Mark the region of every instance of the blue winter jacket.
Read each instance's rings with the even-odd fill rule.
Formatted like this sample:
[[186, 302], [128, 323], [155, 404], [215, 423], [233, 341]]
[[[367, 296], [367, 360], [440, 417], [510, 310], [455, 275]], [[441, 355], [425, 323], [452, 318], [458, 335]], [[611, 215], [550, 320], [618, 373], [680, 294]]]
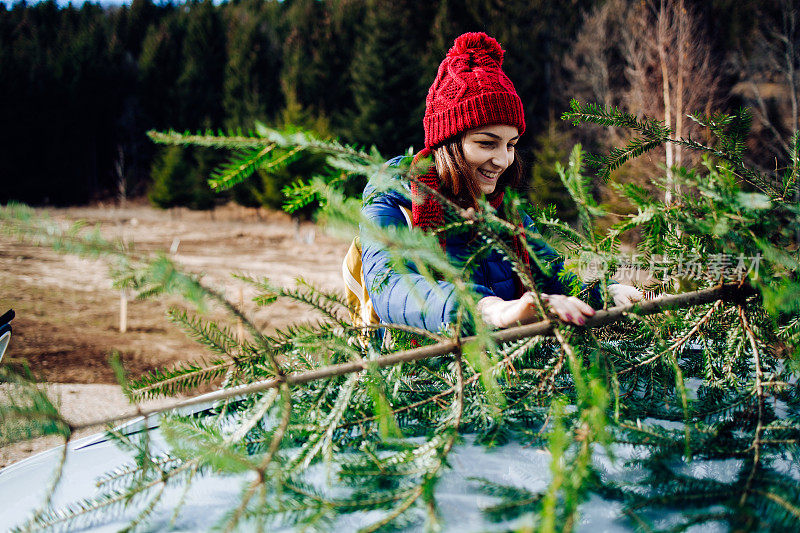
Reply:
[[[435, 285], [418, 273], [414, 265], [410, 265], [411, 273], [399, 273], [392, 268], [389, 252], [378, 244], [370, 242], [362, 236], [362, 270], [374, 309], [382, 322], [404, 324], [436, 332], [454, 320], [456, 309], [455, 287], [450, 282], [440, 281]], [[538, 234], [530, 217], [525, 215], [523, 222], [528, 232], [529, 245], [542, 263], [549, 266], [549, 275], [543, 274], [532, 257], [531, 266], [534, 281], [541, 292], [556, 294], [570, 294], [569, 287], [580, 282], [573, 273], [565, 272], [562, 259]], [[468, 280], [469, 285], [480, 297], [497, 296], [505, 300], [517, 299], [517, 288], [511, 264], [493, 249], [478, 261]], [[365, 217], [382, 227], [397, 226], [404, 227], [408, 225], [399, 206], [411, 209], [410, 184], [403, 179], [401, 191], [396, 190], [375, 194], [376, 188], [371, 181], [364, 189], [362, 212]], [[446, 253], [456, 262], [460, 262], [470, 255], [468, 251], [470, 236], [468, 232], [458, 234], [448, 234], [446, 240]], [[388, 165], [397, 165], [402, 158], [398, 157], [389, 161]]]

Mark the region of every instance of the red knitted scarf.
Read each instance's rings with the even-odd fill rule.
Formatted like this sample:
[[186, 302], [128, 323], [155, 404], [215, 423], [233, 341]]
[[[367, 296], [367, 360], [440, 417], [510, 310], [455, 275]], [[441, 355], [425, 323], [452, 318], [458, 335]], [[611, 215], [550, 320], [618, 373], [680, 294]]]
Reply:
[[[429, 165], [427, 172], [415, 175], [416, 179], [411, 181], [412, 203], [412, 222], [414, 227], [419, 227], [426, 231], [432, 231], [444, 225], [444, 214], [443, 207], [435, 196], [426, 192], [419, 182], [433, 190], [440, 191], [441, 182], [434, 165]], [[516, 236], [511, 241], [512, 248], [515, 254], [525, 264], [526, 271], [530, 272], [530, 260], [527, 249], [522, 240], [522, 236]], [[496, 211], [502, 206], [504, 191], [490, 199], [490, 204]], [[422, 159], [431, 155], [430, 149], [425, 148], [414, 156], [412, 166]], [[516, 281], [518, 297], [525, 291], [518, 277]], [[446, 237], [442, 234], [439, 238], [442, 248], [446, 250]]]

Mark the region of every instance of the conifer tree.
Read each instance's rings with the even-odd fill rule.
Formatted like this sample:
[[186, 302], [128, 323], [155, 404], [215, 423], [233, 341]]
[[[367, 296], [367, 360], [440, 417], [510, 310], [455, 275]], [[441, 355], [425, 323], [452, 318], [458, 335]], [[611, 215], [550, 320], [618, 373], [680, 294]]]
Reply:
[[182, 43], [182, 70], [177, 80], [177, 89], [180, 95], [177, 103], [181, 110], [180, 122], [173, 127], [196, 129], [201, 127], [212, 128], [221, 126], [223, 119], [223, 84], [226, 59], [225, 34], [221, 18], [217, 8], [211, 0], [203, 0], [190, 3], [186, 16], [186, 36]]
[[283, 69], [281, 73], [282, 89], [286, 106], [301, 110], [310, 117], [335, 125], [337, 132], [346, 138], [352, 138], [351, 123], [351, 111], [353, 107], [351, 64], [360, 22], [364, 16], [364, 4], [359, 0], [334, 0], [327, 2], [297, 0], [286, 4], [282, 19], [283, 47]]
[[421, 75], [418, 54], [409, 41], [396, 38], [397, 29], [406, 28], [424, 34], [426, 29], [412, 26], [411, 15], [413, 3], [376, 0], [371, 0], [368, 4], [359, 45], [352, 64], [353, 90], [355, 113], [353, 117], [353, 135], [355, 140], [366, 145], [375, 145], [387, 153], [404, 153], [412, 142], [418, 149], [421, 145], [421, 120], [427, 88]]
[[528, 194], [530, 202], [535, 206], [542, 208], [553, 206], [560, 219], [568, 221], [574, 220], [577, 215], [573, 202], [567, 190], [559, 178], [556, 168], [558, 164], [565, 165], [570, 154], [563, 149], [569, 142], [569, 135], [555, 129], [555, 124], [550, 129], [537, 137], [537, 146], [533, 151], [530, 163], [531, 169], [530, 186]]
[[140, 96], [146, 116], [146, 120], [157, 127], [167, 127], [167, 124], [181, 124], [178, 101], [177, 81], [180, 75], [182, 62], [181, 53], [185, 31], [182, 19], [172, 14], [149, 28], [143, 42], [141, 55], [138, 61]]
[[[667, 522], [676, 529], [720, 523], [732, 530], [796, 530], [800, 513], [796, 451], [800, 430], [797, 380], [800, 334], [797, 190], [800, 160], [796, 136], [791, 140], [787, 167], [767, 176], [746, 164], [748, 120], [745, 115], [693, 116], [712, 143], [680, 137], [664, 123], [609, 107], [574, 104], [565, 119], [627, 129], [633, 140], [601, 157], [574, 148], [567, 163], [554, 167], [578, 214], [575, 226], [561, 222], [546, 210], [535, 212], [538, 229], [572, 255], [600, 257], [611, 271], [621, 266], [619, 235], [636, 230], [644, 238], [637, 252], [663, 280], [653, 291], [689, 291], [621, 310], [601, 311], [587, 329], [570, 328], [543, 317], [540, 323], [494, 333], [471, 321], [477, 299], [462, 284], [472, 259], [456, 266], [444, 256], [435, 235], [375, 228], [358, 218], [358, 202], [343, 198], [340, 187], [369, 176], [386, 189], [398, 185], [379, 155], [287, 127], [276, 131], [258, 124], [251, 133], [152, 134], [167, 146], [156, 167], [153, 194], [163, 205], [202, 204], [209, 196], [196, 194], [214, 154], [184, 150], [185, 146], [232, 150], [233, 156], [211, 176], [221, 189], [265, 177], [305, 175], [306, 179], [289, 187], [291, 209], [322, 198], [326, 225], [352, 237], [360, 223], [364, 234], [387, 244], [400, 271], [411, 266], [457, 285], [461, 312], [452, 331], [431, 333], [389, 323], [395, 347], [382, 344], [374, 327], [361, 331], [348, 322], [342, 295], [317, 290], [300, 281], [296, 287], [276, 287], [265, 279], [250, 279], [258, 305], [279, 305], [288, 298], [320, 311], [322, 320], [267, 334], [232, 303], [163, 256], [148, 256], [76, 227], [66, 230], [14, 205], [0, 211], [3, 230], [74, 252], [106, 255], [114, 261], [118, 284], [152, 296], [172, 291], [220, 307], [249, 331], [245, 340], [203, 316], [173, 309], [170, 317], [210, 350], [211, 358], [137, 377], [125, 386], [133, 399], [193, 392], [200, 385], [221, 383], [219, 417], [189, 418], [171, 414], [161, 421], [170, 450], [165, 453], [119, 433], [113, 437], [136, 457], [100, 480], [100, 493], [66, 509], [43, 509], [22, 529], [73, 528], [106, 518], [119, 507], [139, 505], [132, 529], [157, 513], [163, 488], [214, 473], [247, 473], [237, 505], [224, 518], [221, 528], [295, 527], [329, 529], [344, 515], [372, 511], [370, 529], [396, 525], [439, 527], [437, 485], [463, 433], [488, 446], [510, 442], [547, 447], [553, 459], [548, 486], [534, 489], [483, 480], [475, 484], [496, 502], [484, 511], [495, 520], [520, 518], [544, 531], [574, 530], [586, 499], [600, 497], [622, 504], [630, 525], [645, 530]], [[363, 41], [361, 64], [339, 50], [338, 27], [354, 33], [359, 17], [338, 18], [325, 3], [297, 1], [278, 8], [303, 17], [285, 50], [285, 117], [320, 125], [338, 123], [332, 110], [349, 98], [363, 116], [382, 116], [366, 101], [367, 84], [357, 98], [341, 80], [351, 75], [373, 84], [370, 68], [385, 82], [411, 81], [408, 71], [387, 72], [394, 59], [374, 60], [378, 49], [393, 50], [411, 66], [420, 47], [399, 48], [375, 35]], [[162, 106], [171, 126], [196, 129], [220, 124], [225, 59], [220, 9], [207, 2], [171, 13], [161, 27], [149, 31], [138, 60], [146, 80], [165, 76], [150, 88], [147, 110]], [[84, 97], [96, 68], [109, 67], [99, 8], [58, 10], [52, 2], [14, 13], [13, 23], [0, 22], [25, 37], [1, 52], [0, 73], [38, 78]], [[667, 142], [703, 155], [697, 166], [675, 173], [682, 191], [671, 206], [633, 184], [619, 187], [635, 210], [606, 234], [593, 223], [609, 211], [593, 198], [591, 167], [601, 180], [632, 159], [662, 147]], [[0, 413], [1, 444], [23, 437], [26, 432], [71, 435], [75, 427], [25, 378], [3, 368]], [[487, 23], [491, 31], [511, 50], [534, 50], [508, 70], [548, 62], [534, 35], [557, 47], [553, 28], [576, 14], [550, 11], [540, 20], [516, 2], [515, 17], [505, 17], [494, 2], [469, 2], [463, 19]], [[457, 206], [447, 205], [456, 220], [448, 230], [470, 228], [483, 250], [493, 248], [513, 261], [524, 285], [539, 293], [505, 242], [519, 230], [487, 209], [467, 219]], [[370, 27], [413, 28], [424, 42], [424, 17], [434, 6], [415, 9], [401, 3], [364, 18]], [[331, 464], [335, 486], [313, 486], [307, 477], [310, 467]], [[546, 76], [535, 70], [544, 87], [530, 92], [534, 113], [546, 106]], [[217, 100], [203, 108], [200, 78], [209, 75]], [[11, 92], [12, 101], [39, 101], [40, 93]], [[33, 120], [38, 125], [57, 112], [49, 102]], [[68, 54], [97, 62], [83, 70], [69, 62]], [[508, 198], [507, 213], [526, 208], [522, 199]], [[383, 143], [381, 131], [364, 133], [364, 143]], [[614, 470], [604, 470], [603, 454], [619, 456]], [[211, 61], [191, 51], [196, 46], [209, 46]], [[25, 117], [6, 108], [0, 111], [21, 124]], [[162, 70], [154, 60], [160, 53], [170, 67]], [[400, 166], [395, 172], [413, 180], [408, 168]], [[337, 4], [359, 12], [358, 2]], [[725, 464], [728, 476], [713, 475]], [[416, 68], [417, 80], [431, 79]]]
[[191, 168], [184, 159], [184, 149], [177, 147], [170, 147], [162, 150], [153, 166], [152, 173], [153, 181], [148, 196], [151, 202], [155, 205], [162, 208], [168, 208], [187, 205], [192, 202], [194, 186], [191, 173]]
[[256, 120], [267, 120], [275, 117], [282, 106], [282, 96], [280, 91], [281, 49], [276, 24], [279, 13], [277, 3], [244, 2], [239, 4], [229, 6], [224, 15], [226, 19], [227, 62], [225, 68], [223, 106], [226, 126], [230, 128], [242, 127]]
[[[172, 310], [171, 318], [212, 351], [213, 358], [155, 372], [125, 385], [133, 399], [186, 392], [224, 377], [224, 387], [212, 396], [222, 403], [211, 417], [166, 416], [160, 428], [171, 449], [165, 454], [119, 433], [113, 434], [137, 459], [100, 479], [101, 493], [65, 509], [42, 509], [21, 528], [69, 528], [98, 522], [126, 502], [143, 502], [133, 519], [137, 525], [156, 515], [164, 488], [206, 475], [247, 474], [234, 509], [223, 516], [219, 528], [265, 529], [282, 526], [331, 529], [345, 516], [362, 513], [368, 531], [393, 526], [441, 528], [436, 488], [463, 433], [490, 447], [510, 441], [547, 448], [552, 458], [548, 486], [535, 489], [477, 479], [474, 486], [495, 502], [483, 510], [490, 519], [546, 531], [573, 531], [580, 522], [583, 504], [591, 497], [617, 501], [633, 528], [668, 523], [678, 529], [720, 523], [732, 530], [794, 530], [799, 522], [798, 465], [793, 456], [800, 434], [796, 360], [800, 355], [800, 309], [794, 296], [800, 288], [796, 235], [800, 214], [792, 199], [800, 173], [800, 150], [778, 186], [743, 162], [748, 122], [747, 116], [695, 116], [718, 140], [710, 146], [678, 138], [661, 122], [598, 106], [573, 103], [566, 120], [630, 128], [634, 139], [604, 156], [586, 156], [578, 145], [558, 172], [578, 211], [578, 226], [564, 224], [547, 213], [537, 216], [537, 226], [553, 240], [560, 236], [574, 252], [602, 257], [612, 270], [620, 265], [618, 235], [635, 228], [645, 236], [639, 250], [667, 280], [657, 290], [672, 290], [671, 280], [690, 276], [696, 289], [621, 308], [602, 309], [581, 329], [551, 321], [543, 311], [540, 322], [496, 332], [473, 320], [469, 337], [463, 329], [478, 300], [462, 281], [474, 258], [456, 266], [444, 255], [437, 236], [403, 228], [380, 228], [358, 217], [360, 202], [344, 198], [331, 183], [316, 180], [292, 190], [295, 205], [317, 194], [327, 202], [326, 222], [330, 228], [352, 233], [360, 223], [363, 238], [379, 240], [390, 250], [395, 268], [453, 282], [460, 305], [452, 331], [433, 333], [397, 324], [380, 324], [396, 339], [393, 348], [381, 343], [376, 328], [357, 329], [343, 316], [346, 305], [338, 294], [319, 291], [301, 281], [294, 287], [276, 287], [267, 280], [242, 278], [255, 289], [257, 305], [275, 305], [287, 298], [311, 306], [325, 317], [315, 324], [298, 324], [271, 334], [264, 333], [235, 306], [195, 276], [183, 274], [168, 258], [121, 253], [121, 245], [37, 220], [24, 210], [0, 210], [5, 229], [77, 252], [103, 254], [117, 260], [122, 283], [148, 295], [175, 292], [219, 306], [241, 322], [250, 334], [243, 342], [224, 325], [184, 311]], [[407, 167], [388, 170], [380, 156], [297, 131], [275, 131], [260, 125], [253, 136], [151, 133], [161, 143], [233, 149], [239, 154], [214, 175], [216, 186], [233, 186], [263, 167], [274, 169], [306, 157], [320, 157], [350, 176], [369, 175], [379, 187], [398, 187], [396, 172], [414, 180]], [[597, 168], [601, 176], [668, 141], [706, 154], [706, 164], [678, 176], [683, 185], [678, 204], [666, 205], [641, 188], [627, 185], [623, 192], [639, 210], [605, 234], [593, 224], [606, 210], [593, 199], [586, 167]], [[0, 403], [2, 420], [25, 420], [30, 431], [68, 435], [75, 428], [21, 378], [7, 373], [2, 375], [14, 391]], [[505, 240], [521, 230], [486, 208], [469, 215], [443, 199], [454, 220], [449, 229], [470, 227], [479, 242], [507, 256], [533, 295], [540, 293]], [[308, 471], [321, 463], [331, 466], [332, 485], [314, 482]], [[520, 198], [509, 198], [507, 217], [518, 211]], [[680, 261], [659, 261], [664, 254], [683, 257]], [[619, 460], [609, 471], [604, 456]], [[274, 157], [276, 149], [294, 157]]]
[[150, 0], [133, 0], [129, 6], [118, 10], [114, 15], [114, 33], [115, 44], [131, 54], [133, 60], [138, 60], [148, 28], [157, 23], [159, 17], [168, 8], [158, 7]]
[[482, 31], [482, 23], [475, 18], [473, 10], [467, 9], [464, 3], [450, 0], [442, 0], [436, 4], [436, 10], [431, 19], [431, 25], [429, 43], [425, 54], [423, 72], [430, 75], [425, 79], [431, 79], [435, 76], [437, 67], [457, 36], [463, 33], [471, 31]]

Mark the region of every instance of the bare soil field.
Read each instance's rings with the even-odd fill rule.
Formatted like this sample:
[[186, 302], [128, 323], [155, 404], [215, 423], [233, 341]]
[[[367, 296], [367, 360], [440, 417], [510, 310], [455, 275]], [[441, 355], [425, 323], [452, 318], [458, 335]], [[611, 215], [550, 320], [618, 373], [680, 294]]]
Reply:
[[[181, 299], [129, 300], [127, 333], [119, 332], [120, 291], [112, 288], [108, 265], [102, 261], [63, 254], [0, 236], [0, 312], [14, 308], [13, 337], [2, 364], [28, 364], [34, 373], [48, 383], [69, 384], [51, 387], [65, 408], [79, 413], [90, 409], [93, 416], [121, 411], [126, 407], [107, 360], [114, 350], [119, 353], [129, 378], [155, 369], [208, 356], [209, 352], [167, 319], [166, 312], [170, 306], [188, 307]], [[296, 322], [315, 319], [314, 313], [298, 304], [284, 300], [258, 310], [251, 300], [255, 290], [230, 275], [237, 272], [267, 278], [275, 285], [292, 286], [298, 276], [325, 290], [341, 289], [341, 261], [349, 244], [333, 238], [310, 222], [297, 223], [285, 214], [229, 205], [210, 212], [193, 212], [182, 208], [164, 212], [147, 206], [74, 208], [38, 210], [61, 222], [81, 220], [99, 227], [107, 238], [120, 237], [134, 244], [138, 251], [163, 251], [189, 271], [202, 274], [204, 282], [239, 304], [263, 331], [270, 332]], [[27, 444], [0, 450], [0, 468], [38, 450], [41, 446]], [[204, 316], [216, 320], [227, 320], [219, 310], [209, 309]]]

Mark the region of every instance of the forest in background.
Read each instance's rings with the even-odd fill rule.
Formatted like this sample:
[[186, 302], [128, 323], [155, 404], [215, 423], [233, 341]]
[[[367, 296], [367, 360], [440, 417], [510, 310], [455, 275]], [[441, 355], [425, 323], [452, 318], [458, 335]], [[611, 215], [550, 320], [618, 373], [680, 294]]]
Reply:
[[[416, 2], [409, 0], [312, 0], [163, 3], [134, 0], [130, 6], [105, 8], [88, 2], [79, 8], [51, 3], [0, 5], [0, 124], [0, 201], [17, 200], [39, 205], [68, 205], [146, 195], [157, 205], [208, 208], [229, 198], [248, 206], [279, 207], [282, 187], [315, 170], [302, 162], [239, 185], [225, 196], [214, 195], [205, 182], [213, 168], [224, 161], [217, 151], [155, 146], [144, 133], [151, 129], [249, 131], [257, 121], [280, 127], [296, 126], [343, 142], [376, 147], [386, 157], [422, 146], [424, 98], [438, 64], [456, 36], [466, 31], [484, 31], [497, 38], [507, 51], [504, 67], [523, 100], [528, 128], [519, 148], [530, 167], [531, 200], [541, 205], [556, 203], [563, 218], [574, 215], [554, 169], [555, 161], [565, 161], [575, 141], [596, 152], [620, 143], [622, 134], [611, 127], [575, 130], [559, 119], [572, 97], [667, 121], [679, 138], [702, 135], [685, 115], [697, 111], [709, 114], [748, 106], [754, 114], [750, 163], [767, 172], [786, 166], [789, 136], [798, 124], [800, 36], [798, 10], [790, 0], [651, 0], [644, 2], [629, 0], [483, 0]], [[616, 173], [615, 180], [649, 184], [649, 175], [661, 173], [664, 166], [688, 164], [679, 148], [670, 146], [657, 155]], [[609, 186], [598, 180], [595, 190], [602, 201], [615, 202]]]

